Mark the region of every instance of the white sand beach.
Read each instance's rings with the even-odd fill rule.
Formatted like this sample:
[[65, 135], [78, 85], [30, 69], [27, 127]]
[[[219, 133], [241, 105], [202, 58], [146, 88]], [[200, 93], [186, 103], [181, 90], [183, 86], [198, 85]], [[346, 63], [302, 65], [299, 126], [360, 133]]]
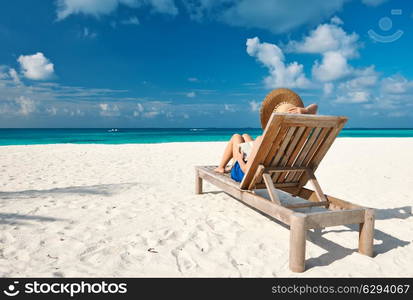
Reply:
[[409, 277], [413, 276], [413, 219], [412, 215], [413, 193], [413, 138], [338, 138], [316, 172], [323, 189], [328, 194], [365, 206], [376, 208], [375, 258], [366, 257], [357, 252], [358, 233], [357, 226], [339, 226], [308, 234], [306, 271], [300, 274], [291, 272], [288, 267], [289, 231], [287, 227], [253, 210], [209, 184], [204, 185], [206, 194], [194, 195], [194, 165], [217, 165], [225, 144], [220, 142], [202, 143], [139, 144], [117, 145], [73, 145], [2, 146], [0, 152], [0, 276], [113, 277], [302, 277]]

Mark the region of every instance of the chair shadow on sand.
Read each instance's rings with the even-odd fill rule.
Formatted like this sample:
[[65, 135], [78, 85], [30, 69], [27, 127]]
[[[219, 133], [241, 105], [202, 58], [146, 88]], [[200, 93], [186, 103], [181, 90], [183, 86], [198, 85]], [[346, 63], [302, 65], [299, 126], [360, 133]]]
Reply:
[[33, 215], [25, 215], [13, 213], [0, 213], [0, 225], [28, 225], [29, 223], [23, 221], [31, 221], [48, 222], [63, 221], [64, 219], [49, 217]]
[[[354, 232], [358, 233], [360, 227], [356, 224], [352, 225], [343, 225], [346, 229], [337, 230], [335, 229], [327, 230], [329, 229], [315, 229], [307, 231], [307, 240], [327, 251], [326, 253], [314, 258], [308, 258], [306, 261], [307, 270], [308, 270], [314, 267], [331, 265], [330, 264], [347, 256], [358, 252], [358, 248], [348, 248], [334, 242], [322, 236], [329, 233], [350, 232]], [[374, 233], [374, 241], [381, 241], [381, 243], [374, 243], [374, 256], [388, 252], [399, 247], [403, 247], [409, 245], [410, 241], [401, 240], [393, 236], [375, 228]], [[404, 207], [385, 209], [375, 209], [376, 215], [376, 220], [401, 219], [406, 219], [412, 217], [412, 209], [409, 205]], [[260, 211], [244, 203], [238, 199], [228, 195], [230, 197], [245, 205], [288, 230], [289, 226], [270, 216], [266, 215]], [[206, 194], [210, 193], [217, 194], [222, 192], [213, 191], [203, 192]]]
[[50, 196], [58, 194], [63, 195], [77, 195], [81, 196], [86, 195], [92, 195], [111, 196], [131, 188], [139, 183], [121, 183], [119, 184], [105, 184], [86, 186], [76, 186], [61, 188], [57, 188], [42, 190], [28, 190], [18, 191], [4, 192], [0, 192], [0, 199], [25, 199]]
[[[119, 184], [105, 184], [86, 186], [76, 186], [61, 188], [57, 188], [42, 190], [29, 190], [5, 192], [0, 192], [0, 200], [18, 200], [36, 198], [42, 198], [50, 196], [63, 195], [76, 195], [81, 196], [90, 195], [111, 196], [125, 191], [138, 184], [139, 183], [121, 183]], [[0, 213], [0, 225], [4, 224], [9, 225], [32, 225], [26, 221], [48, 222], [67, 221], [64, 219], [49, 217], [27, 214], [25, 215], [13, 213]]]

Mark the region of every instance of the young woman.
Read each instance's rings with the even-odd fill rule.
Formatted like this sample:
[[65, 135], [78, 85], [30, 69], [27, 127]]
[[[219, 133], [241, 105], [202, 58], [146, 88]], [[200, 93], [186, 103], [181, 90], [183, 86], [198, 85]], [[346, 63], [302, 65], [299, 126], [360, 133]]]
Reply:
[[[259, 145], [261, 138], [259, 135], [255, 141], [249, 134], [234, 134], [231, 138], [226, 147], [223, 156], [219, 165], [214, 171], [221, 173], [225, 173], [227, 164], [233, 158], [234, 162], [230, 170], [231, 174], [231, 178], [238, 182], [241, 182], [244, 176], [249, 156], [257, 145]], [[312, 104], [306, 107], [300, 103], [294, 103], [295, 105], [286, 101], [278, 101], [271, 111], [279, 113], [311, 114], [316, 114], [318, 107], [316, 104]], [[265, 122], [264, 129], [268, 119]], [[261, 120], [263, 117], [261, 114]], [[273, 105], [274, 101], [272, 101]]]

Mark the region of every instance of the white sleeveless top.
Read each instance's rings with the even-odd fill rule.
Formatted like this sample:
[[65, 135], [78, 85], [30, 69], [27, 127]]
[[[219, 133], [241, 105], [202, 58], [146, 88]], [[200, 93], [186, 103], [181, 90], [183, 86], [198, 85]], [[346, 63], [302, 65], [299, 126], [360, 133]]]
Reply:
[[246, 161], [247, 161], [252, 151], [253, 143], [253, 141], [249, 141], [251, 142], [240, 143], [239, 146], [240, 147], [240, 151], [243, 155], [243, 160]]

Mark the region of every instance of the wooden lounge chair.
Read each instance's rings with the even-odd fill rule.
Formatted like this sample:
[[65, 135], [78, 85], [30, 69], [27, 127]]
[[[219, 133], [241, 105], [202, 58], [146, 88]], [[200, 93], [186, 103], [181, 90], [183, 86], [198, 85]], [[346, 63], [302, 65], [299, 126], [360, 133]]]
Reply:
[[[205, 180], [220, 188], [225, 192], [252, 207], [290, 226], [290, 236], [289, 265], [291, 270], [295, 272], [303, 272], [305, 268], [305, 255], [306, 233], [308, 229], [350, 224], [359, 224], [359, 252], [369, 256], [373, 255], [374, 209], [367, 208], [324, 194], [314, 174], [318, 166], [347, 120], [345, 117], [333, 116], [278, 114], [273, 113], [264, 131], [261, 142], [250, 155], [247, 165], [247, 170], [241, 183], [236, 182], [230, 178], [229, 174], [220, 174], [213, 171], [216, 166], [196, 166], [195, 171], [196, 175], [195, 190], [196, 194], [202, 193], [202, 180]], [[284, 191], [294, 196], [295, 203], [282, 203], [276, 189]], [[267, 189], [270, 200], [260, 195], [258, 189]], [[314, 190], [304, 188], [308, 181]]]

